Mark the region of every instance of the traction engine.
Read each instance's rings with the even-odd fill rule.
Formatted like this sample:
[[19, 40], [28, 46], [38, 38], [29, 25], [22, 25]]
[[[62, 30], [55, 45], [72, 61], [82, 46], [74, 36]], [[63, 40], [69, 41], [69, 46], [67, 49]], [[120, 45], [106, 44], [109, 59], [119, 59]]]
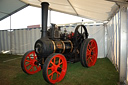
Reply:
[[41, 3], [42, 9], [42, 23], [41, 38], [36, 41], [35, 43], [34, 50], [29, 51], [25, 53], [22, 59], [21, 64], [22, 69], [25, 73], [30, 74], [34, 74], [38, 72], [42, 69], [44, 79], [49, 83], [54, 84], [62, 80], [64, 77], [66, 73], [67, 69], [67, 62], [71, 62], [74, 63], [80, 61], [83, 67], [90, 67], [95, 65], [97, 59], [98, 51], [97, 43], [96, 43], [95, 39], [91, 38], [88, 38], [88, 33], [86, 27], [83, 25], [78, 25], [75, 29], [74, 33], [67, 35], [65, 33], [61, 34], [55, 24], [52, 24], [51, 28], [47, 31], [47, 23], [48, 9], [49, 3], [45, 2], [43, 2]]

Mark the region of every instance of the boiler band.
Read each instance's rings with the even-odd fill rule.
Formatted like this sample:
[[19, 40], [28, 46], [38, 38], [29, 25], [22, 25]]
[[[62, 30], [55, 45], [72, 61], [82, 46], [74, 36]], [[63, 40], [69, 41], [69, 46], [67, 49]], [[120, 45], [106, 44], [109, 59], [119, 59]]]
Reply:
[[54, 45], [54, 49], [53, 53], [68, 53], [72, 52], [73, 48], [73, 45], [71, 41], [70, 40], [66, 41], [61, 41], [63, 40], [59, 41], [61, 40], [57, 41], [52, 41], [53, 47]]

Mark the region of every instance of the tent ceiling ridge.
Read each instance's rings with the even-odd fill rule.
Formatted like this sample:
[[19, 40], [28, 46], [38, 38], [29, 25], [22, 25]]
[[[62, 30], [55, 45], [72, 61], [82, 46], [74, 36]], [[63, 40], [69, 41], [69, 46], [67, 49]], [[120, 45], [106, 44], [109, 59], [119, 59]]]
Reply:
[[6, 14], [10, 14], [8, 13], [7, 13], [0, 11], [0, 13]]
[[65, 6], [69, 6], [71, 5], [60, 4], [52, 2], [49, 2], [49, 3], [57, 5]]
[[75, 11], [76, 15], [78, 15], [77, 11], [76, 10], [72, 4], [71, 4], [70, 0], [67, 0], [69, 4], [70, 4], [74, 11]]

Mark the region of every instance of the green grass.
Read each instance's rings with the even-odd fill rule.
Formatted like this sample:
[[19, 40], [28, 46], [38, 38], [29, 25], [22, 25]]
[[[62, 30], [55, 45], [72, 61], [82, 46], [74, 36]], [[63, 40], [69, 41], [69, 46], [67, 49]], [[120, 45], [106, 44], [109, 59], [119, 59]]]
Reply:
[[[72, 64], [73, 63], [68, 63], [68, 67], [67, 72], [65, 77], [62, 81], [57, 83], [56, 85], [117, 85], [119, 81], [119, 74], [114, 67], [114, 65], [106, 58], [102, 58], [104, 59], [98, 59], [95, 65], [96, 66], [94, 66], [90, 68], [86, 68], [82, 66], [80, 62]], [[28, 75], [23, 72], [20, 65], [21, 59], [16, 57], [20, 57], [22, 56], [12, 55], [4, 55], [0, 54], [0, 85], [51, 85], [44, 80], [42, 75], [42, 71], [39, 72], [33, 75]], [[10, 61], [6, 62], [2, 62], [9, 59], [13, 59], [14, 58], [18, 58], [17, 59]]]

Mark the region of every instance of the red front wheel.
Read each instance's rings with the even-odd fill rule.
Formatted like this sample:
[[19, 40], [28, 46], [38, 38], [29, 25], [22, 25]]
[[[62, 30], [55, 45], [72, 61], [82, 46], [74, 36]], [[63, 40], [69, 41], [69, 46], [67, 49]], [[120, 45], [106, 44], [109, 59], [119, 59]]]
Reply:
[[81, 64], [85, 67], [90, 67], [94, 65], [95, 65], [97, 59], [98, 51], [98, 47], [96, 42], [95, 39], [85, 39], [81, 46], [80, 52], [80, 56]]
[[43, 66], [43, 76], [45, 80], [49, 83], [54, 84], [57, 82], [61, 81], [64, 77], [66, 73], [67, 69], [67, 63], [66, 59], [62, 54], [54, 53], [49, 56], [47, 58]]
[[36, 56], [35, 51], [31, 50], [33, 51], [29, 51], [25, 53], [22, 59], [21, 63], [21, 67], [24, 72], [28, 74], [34, 74], [40, 71], [41, 70], [41, 66], [40, 66], [36, 64], [37, 60], [37, 54]]

